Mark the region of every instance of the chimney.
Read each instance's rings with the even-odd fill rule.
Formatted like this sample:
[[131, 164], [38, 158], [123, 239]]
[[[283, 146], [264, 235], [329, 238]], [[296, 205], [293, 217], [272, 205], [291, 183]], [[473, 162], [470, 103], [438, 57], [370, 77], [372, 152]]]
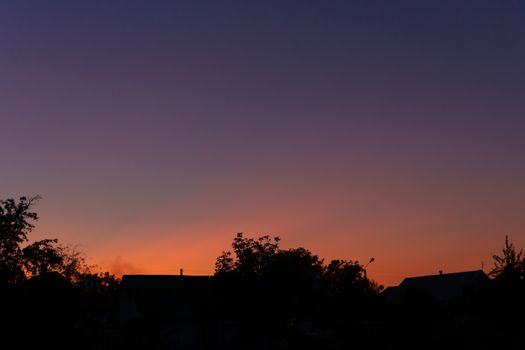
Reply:
[[443, 270], [439, 270], [439, 275], [443, 275]]
[[181, 267], [180, 272], [180, 276], [183, 276], [183, 270]]

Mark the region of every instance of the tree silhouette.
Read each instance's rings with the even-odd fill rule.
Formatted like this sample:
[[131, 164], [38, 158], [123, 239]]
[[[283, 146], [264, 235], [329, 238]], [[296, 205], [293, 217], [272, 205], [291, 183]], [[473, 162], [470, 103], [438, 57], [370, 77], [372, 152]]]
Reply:
[[115, 290], [119, 279], [107, 272], [95, 272], [96, 267], [87, 264], [81, 252], [72, 247], [59, 244], [57, 239], [45, 239], [24, 245], [29, 240], [28, 236], [35, 226], [32, 222], [38, 220], [37, 212], [31, 211], [33, 207], [41, 197], [37, 196], [32, 198], [22, 197], [17, 201], [13, 199], [0, 200], [0, 282], [10, 284], [20, 284], [28, 278], [45, 274], [49, 272], [59, 273], [75, 286], [88, 290], [98, 292]]
[[510, 281], [517, 281], [525, 279], [525, 259], [523, 256], [523, 251], [521, 248], [518, 252], [513, 244], [509, 242], [508, 236], [505, 236], [505, 243], [502, 252], [502, 256], [497, 255], [493, 255], [494, 267], [490, 274], [499, 280]]
[[37, 202], [40, 197], [35, 197], [29, 198], [21, 196], [18, 202], [13, 199], [0, 200], [0, 280], [7, 284], [19, 283], [26, 279], [22, 263], [23, 253], [20, 245], [28, 240], [27, 236], [35, 226], [29, 221], [38, 219], [37, 214], [29, 209]]
[[307, 249], [301, 247], [285, 250], [279, 250], [273, 255], [271, 260], [267, 264], [265, 273], [272, 277], [282, 279], [282, 280], [303, 282], [318, 279], [322, 276], [323, 270], [323, 260], [316, 255], [313, 254]]
[[238, 233], [234, 239], [232, 245], [233, 251], [225, 251], [217, 258], [215, 266], [215, 274], [219, 276], [227, 274], [234, 274], [241, 276], [276, 278], [280, 276], [286, 280], [306, 279], [310, 280], [315, 279], [322, 280], [327, 287], [335, 291], [348, 291], [352, 290], [361, 292], [377, 287], [374, 283], [366, 278], [364, 267], [358, 261], [344, 260], [333, 260], [325, 266], [323, 260], [303, 247], [285, 250], [279, 248], [280, 238], [277, 236], [273, 238], [267, 235], [255, 239], [243, 237], [243, 233]]
[[[304, 248], [281, 249], [279, 237], [262, 236], [256, 239], [244, 237], [242, 233], [238, 233], [232, 243], [232, 250], [223, 252], [216, 260], [215, 276], [221, 281], [228, 280], [237, 286], [231, 291], [237, 294], [230, 299], [231, 307], [238, 307], [238, 314], [243, 314], [247, 317], [278, 320], [283, 324], [297, 318], [327, 317], [349, 315], [363, 315], [375, 301], [373, 300], [380, 290], [374, 282], [367, 279], [362, 265], [358, 261], [344, 260], [334, 260], [325, 266], [323, 259]], [[258, 310], [255, 315], [251, 315], [249, 310]]]
[[243, 237], [243, 233], [238, 233], [234, 239], [232, 245], [234, 258], [231, 251], [224, 251], [217, 259], [215, 266], [215, 275], [221, 275], [234, 273], [240, 276], [261, 276], [279, 249], [280, 238], [276, 237], [272, 238], [267, 235], [255, 239]]
[[37, 241], [29, 245], [22, 249], [23, 263], [25, 270], [32, 276], [43, 274], [52, 271], [59, 271], [63, 270], [63, 265], [64, 261], [63, 254], [60, 247], [57, 245], [58, 239], [45, 239], [43, 240]]
[[336, 260], [332, 260], [329, 264], [324, 267], [324, 279], [328, 286], [333, 290], [337, 292], [343, 292], [353, 290], [360, 290], [366, 287], [366, 283], [363, 266], [356, 261]]

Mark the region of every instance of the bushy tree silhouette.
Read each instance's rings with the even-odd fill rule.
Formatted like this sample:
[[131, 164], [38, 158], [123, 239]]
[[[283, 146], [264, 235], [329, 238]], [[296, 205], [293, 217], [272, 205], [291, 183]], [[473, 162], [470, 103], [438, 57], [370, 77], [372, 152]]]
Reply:
[[284, 281], [313, 281], [322, 282], [324, 286], [334, 291], [349, 292], [347, 291], [364, 292], [377, 289], [377, 285], [366, 278], [363, 265], [356, 261], [346, 260], [332, 260], [329, 264], [325, 265], [323, 260], [306, 249], [302, 247], [284, 250], [279, 247], [280, 240], [278, 236], [272, 238], [267, 234], [256, 239], [243, 237], [243, 233], [238, 233], [234, 239], [232, 245], [233, 251], [225, 251], [216, 259], [215, 270], [215, 276], [233, 275], [244, 277], [263, 277], [267, 279], [279, 279]]
[[230, 302], [236, 305], [242, 305], [241, 313], [245, 310], [259, 310], [256, 316], [262, 319], [272, 318], [283, 321], [299, 318], [319, 318], [322, 313], [327, 317], [352, 313], [357, 316], [357, 305], [360, 311], [367, 309], [370, 304], [370, 296], [377, 296], [379, 290], [376, 284], [366, 278], [363, 266], [356, 261], [334, 260], [327, 264], [321, 258], [304, 248], [281, 249], [279, 237], [262, 236], [258, 238], [245, 238], [242, 233], [238, 233], [232, 242], [232, 250], [223, 252], [216, 260], [215, 275], [220, 280], [234, 280], [237, 285], [236, 292], [243, 291]]
[[57, 246], [58, 239], [46, 239], [37, 241], [29, 245], [22, 249], [22, 257], [24, 268], [30, 276], [40, 275], [52, 271], [59, 271], [63, 268], [64, 259], [63, 254], [59, 246]]
[[229, 251], [224, 251], [217, 259], [215, 266], [215, 271], [216, 275], [232, 274], [233, 273], [242, 276], [249, 276], [253, 277], [262, 275], [279, 250], [280, 237], [271, 237], [267, 235], [255, 239], [243, 237], [243, 233], [238, 233], [234, 239], [232, 244], [233, 252]]
[[336, 260], [332, 260], [329, 264], [324, 267], [324, 277], [327, 284], [330, 288], [336, 291], [355, 290], [361, 290], [366, 286], [363, 266], [356, 261]]
[[265, 273], [270, 276], [285, 281], [295, 281], [299, 283], [309, 282], [320, 279], [323, 273], [323, 260], [316, 255], [313, 254], [307, 249], [301, 247], [285, 250], [278, 250], [272, 257], [266, 267]]

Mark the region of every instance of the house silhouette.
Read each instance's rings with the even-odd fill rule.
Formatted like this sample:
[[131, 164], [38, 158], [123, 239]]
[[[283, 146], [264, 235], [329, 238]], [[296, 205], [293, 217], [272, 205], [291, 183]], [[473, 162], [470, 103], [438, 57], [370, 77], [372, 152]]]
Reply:
[[446, 302], [463, 296], [468, 292], [478, 289], [490, 282], [490, 278], [481, 270], [450, 273], [441, 273], [434, 275], [429, 275], [405, 278], [397, 287], [388, 287], [383, 293], [388, 300], [394, 301], [398, 301], [416, 293], [423, 295], [437, 302]]
[[203, 318], [208, 314], [212, 305], [213, 294], [212, 287], [212, 277], [208, 276], [162, 275], [124, 275], [121, 282], [119, 295], [113, 317], [115, 321], [157, 320], [168, 321], [189, 321]]

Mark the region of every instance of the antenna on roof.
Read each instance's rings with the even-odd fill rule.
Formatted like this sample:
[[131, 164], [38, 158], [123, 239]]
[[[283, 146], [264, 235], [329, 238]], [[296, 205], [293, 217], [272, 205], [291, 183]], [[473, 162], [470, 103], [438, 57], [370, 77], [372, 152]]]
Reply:
[[484, 271], [484, 261], [481, 261], [481, 270]]

